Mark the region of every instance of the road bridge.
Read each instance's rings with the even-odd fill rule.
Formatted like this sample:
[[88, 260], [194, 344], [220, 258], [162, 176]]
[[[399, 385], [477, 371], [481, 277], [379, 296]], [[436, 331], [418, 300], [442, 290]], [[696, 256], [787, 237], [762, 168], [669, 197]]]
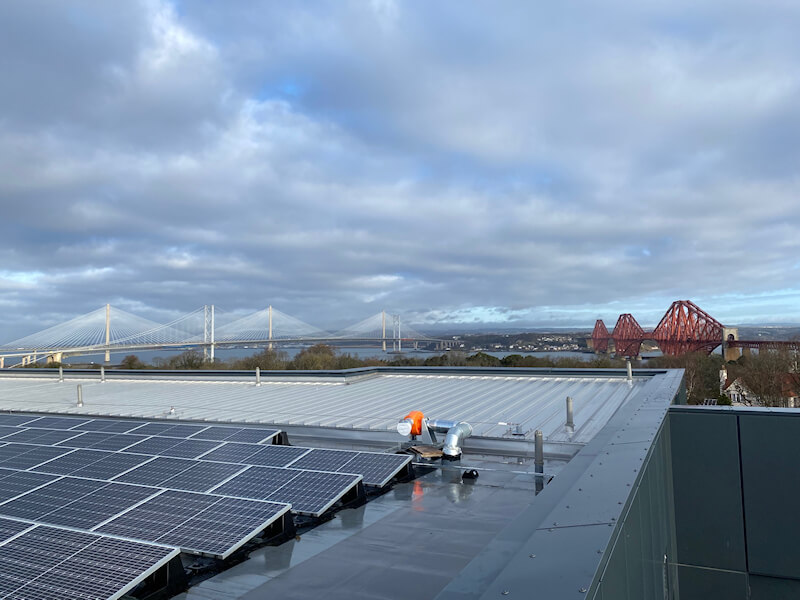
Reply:
[[97, 310], [0, 346], [0, 368], [5, 368], [7, 360], [19, 359], [12, 366], [24, 366], [38, 361], [61, 362], [67, 357], [103, 353], [108, 364], [111, 352], [131, 352], [149, 350], [179, 350], [202, 349], [207, 358], [213, 362], [217, 348], [254, 347], [273, 348], [280, 345], [325, 343], [334, 344], [375, 344], [384, 351], [402, 352], [403, 348], [424, 343], [441, 349], [454, 344], [453, 340], [436, 339], [403, 325], [399, 315], [392, 315], [382, 311], [340, 331], [330, 332], [306, 323], [272, 307], [240, 317], [227, 313], [222, 313], [212, 305], [207, 305], [163, 325], [107, 305]]

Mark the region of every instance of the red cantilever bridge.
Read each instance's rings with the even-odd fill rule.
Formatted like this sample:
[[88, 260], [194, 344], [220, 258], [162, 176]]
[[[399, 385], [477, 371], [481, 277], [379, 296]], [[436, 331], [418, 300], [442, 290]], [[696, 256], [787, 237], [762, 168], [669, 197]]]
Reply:
[[718, 346], [723, 344], [726, 350], [742, 348], [785, 348], [800, 350], [800, 341], [760, 341], [739, 340], [737, 328], [726, 327], [691, 301], [681, 300], [674, 301], [653, 331], [645, 331], [630, 313], [620, 315], [612, 332], [609, 333], [603, 321], [597, 320], [591, 337], [591, 341], [595, 352], [608, 352], [611, 341], [618, 356], [634, 357], [639, 355], [642, 342], [651, 340], [656, 342], [663, 354], [675, 356], [693, 352], [703, 352], [710, 353]]

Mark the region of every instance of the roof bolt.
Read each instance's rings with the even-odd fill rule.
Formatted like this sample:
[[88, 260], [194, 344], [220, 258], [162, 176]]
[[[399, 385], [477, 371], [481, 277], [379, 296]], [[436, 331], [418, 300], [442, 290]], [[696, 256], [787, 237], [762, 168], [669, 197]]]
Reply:
[[500, 593], [503, 595], [509, 595], [510, 593], [510, 591], [508, 590], [504, 590]]
[[530, 554], [529, 556], [530, 558], [534, 558], [537, 556], [534, 554]]
[[571, 507], [568, 505], [566, 505], [565, 508], [568, 509]]
[[585, 588], [580, 588], [579, 591], [581, 593], [586, 593], [588, 590]]
[[622, 505], [622, 502], [620, 501], [619, 500], [618, 505]]
[[559, 524], [557, 522], [553, 522], [553, 525], [556, 526]]
[[602, 550], [600, 549], [598, 549], [597, 552], [597, 554], [602, 554]]
[[578, 491], [582, 491], [582, 488], [578, 488]]

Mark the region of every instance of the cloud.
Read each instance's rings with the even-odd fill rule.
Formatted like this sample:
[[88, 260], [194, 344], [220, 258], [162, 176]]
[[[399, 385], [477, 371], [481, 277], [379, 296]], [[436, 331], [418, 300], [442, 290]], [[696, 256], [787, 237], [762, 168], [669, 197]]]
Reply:
[[674, 298], [706, 299], [708, 309], [734, 321], [775, 312], [792, 319], [798, 270], [797, 135], [800, 131], [798, 9], [787, 2], [679, 3], [536, 5], [516, 2], [499, 11], [494, 3], [307, 2], [205, 2], [149, 0], [112, 7], [86, 2], [60, 3], [45, 10], [36, 2], [0, 5], [0, 57], [5, 89], [0, 96], [0, 237], [1, 338], [12, 339], [109, 302], [140, 309], [142, 316], [167, 319], [212, 303], [233, 311], [258, 310], [270, 304], [323, 328], [336, 329], [385, 309], [421, 323], [469, 321], [583, 325], [639, 309], [645, 321], [658, 318]]

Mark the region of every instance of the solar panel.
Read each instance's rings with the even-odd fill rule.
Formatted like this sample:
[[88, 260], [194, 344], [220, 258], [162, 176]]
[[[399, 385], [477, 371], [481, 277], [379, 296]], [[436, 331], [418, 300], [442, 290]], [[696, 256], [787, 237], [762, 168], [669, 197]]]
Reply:
[[55, 480], [55, 476], [45, 474], [5, 469], [0, 469], [0, 502], [4, 502]]
[[0, 447], [0, 467], [4, 467], [23, 470], [33, 467], [72, 451], [67, 448], [61, 448], [53, 446], [43, 446], [24, 444], [9, 443]]
[[279, 433], [280, 430], [260, 428], [246, 428], [226, 426], [210, 426], [202, 431], [191, 436], [191, 439], [200, 439], [216, 441], [225, 441], [251, 443], [258, 443], [270, 439]]
[[85, 432], [77, 436], [59, 443], [57, 445], [75, 448], [85, 448], [109, 450], [114, 451], [124, 449], [138, 442], [149, 439], [145, 436], [126, 434], [120, 434], [104, 432]]
[[383, 487], [399, 472], [405, 468], [412, 459], [410, 455], [366, 452], [362, 452], [337, 470], [341, 472], [362, 474], [365, 485]]
[[155, 435], [169, 437], [186, 438], [207, 428], [207, 425], [202, 425], [182, 424], [169, 422], [169, 423], [150, 422], [130, 432], [141, 435]]
[[69, 477], [64, 477], [0, 505], [0, 515], [31, 520], [49, 524], [86, 529], [93, 527], [110, 518], [115, 516], [158, 492], [156, 488], [142, 486], [103, 482]]
[[145, 485], [158, 485], [163, 481], [172, 477], [190, 468], [194, 463], [194, 461], [184, 459], [161, 457], [157, 457], [115, 478], [115, 481]]
[[292, 504], [293, 511], [314, 516], [319, 516], [332, 506], [361, 481], [360, 475], [321, 472], [269, 467], [257, 467], [253, 466], [212, 490], [212, 493], [243, 498], [265, 500]]
[[127, 448], [126, 451], [159, 456], [167, 456], [181, 458], [195, 458], [217, 447], [219, 442], [200, 440], [190, 440], [184, 439], [154, 436]]
[[37, 472], [42, 472], [60, 475], [67, 475], [73, 472], [86, 467], [106, 457], [114, 455], [112, 452], [92, 450], [76, 450], [37, 466], [32, 469]]
[[14, 434], [20, 431], [19, 427], [8, 425], [0, 425], [0, 439], [12, 434]]
[[313, 449], [298, 459], [289, 464], [292, 468], [318, 470], [321, 471], [337, 471], [348, 462], [359, 454], [357, 451], [338, 450], [326, 449]]
[[80, 449], [33, 468], [34, 471], [63, 475], [71, 475], [105, 480], [110, 479], [147, 461], [150, 457], [140, 455], [120, 453], [96, 450], [88, 450]]
[[193, 461], [194, 463], [190, 468], [173, 477], [163, 481], [159, 485], [170, 489], [200, 492], [205, 492], [215, 487], [244, 469], [245, 465]]
[[85, 423], [89, 421], [88, 419], [65, 417], [54, 417], [46, 416], [37, 418], [26, 423], [26, 426], [39, 428], [60, 429], [68, 429]]
[[310, 449], [292, 446], [251, 444], [224, 442], [220, 447], [198, 457], [203, 460], [238, 463], [251, 465], [284, 467], [310, 450]]
[[211, 554], [220, 558], [225, 558], [289, 510], [289, 505], [238, 499], [186, 492], [167, 491], [143, 503], [111, 521], [97, 528], [98, 532], [155, 541], [179, 547], [185, 552]]
[[5, 442], [24, 443], [28, 443], [40, 445], [53, 445], [68, 439], [78, 436], [79, 432], [39, 428], [25, 428], [23, 429], [17, 429], [16, 433], [10, 435], [6, 435], [3, 440]]
[[79, 600], [104, 600], [120, 597], [179, 554], [179, 549], [150, 544], [116, 539], [94, 534], [43, 526], [36, 526], [15, 538], [6, 541], [0, 545], [0, 597], [18, 600], [56, 600], [69, 598]]
[[15, 426], [22, 425], [26, 423], [34, 420], [40, 417], [35, 416], [30, 416], [10, 414], [0, 414], [0, 425], [7, 426]]
[[94, 419], [74, 428], [75, 430], [99, 432], [114, 433], [125, 433], [147, 423], [144, 421], [120, 420], [102, 419]]
[[31, 524], [4, 518], [0, 518], [0, 542], [5, 541], [14, 536], [24, 531], [33, 527]]

